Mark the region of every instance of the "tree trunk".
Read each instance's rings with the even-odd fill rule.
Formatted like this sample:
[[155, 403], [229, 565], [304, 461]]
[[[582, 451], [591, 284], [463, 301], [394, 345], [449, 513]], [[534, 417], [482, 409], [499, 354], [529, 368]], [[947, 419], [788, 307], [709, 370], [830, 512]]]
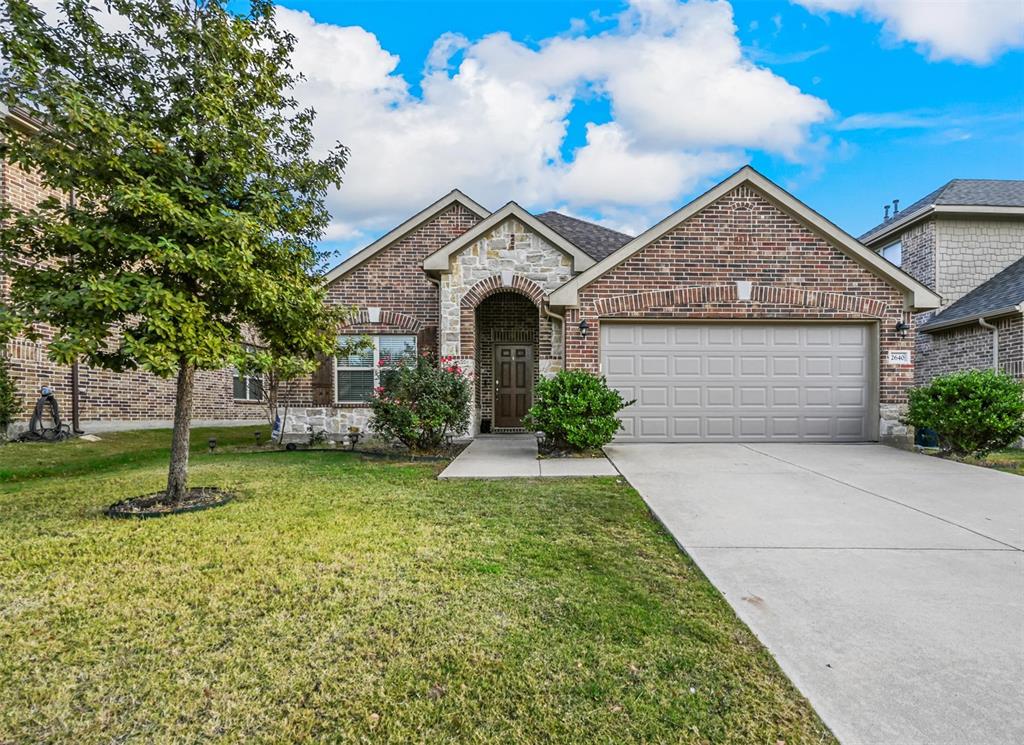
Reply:
[[190, 430], [195, 369], [190, 363], [183, 362], [178, 370], [171, 455], [166, 494], [168, 501], [182, 501], [187, 492]]

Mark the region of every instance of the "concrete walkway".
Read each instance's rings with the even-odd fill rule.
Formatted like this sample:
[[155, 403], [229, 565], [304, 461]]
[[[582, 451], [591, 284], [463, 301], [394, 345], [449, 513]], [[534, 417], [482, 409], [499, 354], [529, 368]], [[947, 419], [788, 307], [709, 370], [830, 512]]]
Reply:
[[1024, 744], [1024, 489], [1022, 477], [871, 444], [807, 444], [613, 445], [606, 449], [613, 462], [767, 648], [844, 744]]
[[440, 479], [468, 478], [489, 479], [515, 478], [597, 476], [617, 476], [619, 471], [605, 458], [564, 458], [538, 459], [537, 440], [533, 434], [515, 434], [511, 435], [482, 435], [475, 438], [471, 443], [440, 475]]

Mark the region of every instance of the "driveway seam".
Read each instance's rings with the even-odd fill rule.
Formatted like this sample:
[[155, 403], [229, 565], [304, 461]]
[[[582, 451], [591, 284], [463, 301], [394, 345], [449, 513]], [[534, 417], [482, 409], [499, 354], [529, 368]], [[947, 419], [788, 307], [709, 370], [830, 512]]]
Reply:
[[777, 461], [794, 467], [883, 500], [898, 505], [956, 527], [1019, 552], [1024, 551], [1024, 548], [1010, 544], [948, 519], [889, 497], [879, 494], [870, 490], [785, 459], [757, 449], [745, 443], [737, 443], [746, 449]]

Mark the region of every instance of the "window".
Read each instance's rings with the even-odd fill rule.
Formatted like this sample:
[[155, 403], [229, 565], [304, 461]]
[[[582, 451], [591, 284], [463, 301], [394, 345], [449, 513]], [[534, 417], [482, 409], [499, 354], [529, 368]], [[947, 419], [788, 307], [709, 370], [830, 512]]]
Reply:
[[879, 252], [880, 255], [891, 263], [898, 267], [900, 267], [902, 263], [902, 249], [901, 242], [898, 241], [883, 248]]
[[[243, 375], [236, 369], [233, 375], [232, 383], [233, 387], [233, 398], [236, 400], [242, 400], [259, 401], [262, 393], [262, 379], [259, 374], [247, 375]], [[250, 352], [255, 349], [250, 345], [246, 345], [246, 351]]]
[[[335, 401], [339, 403], [363, 403], [369, 401], [373, 394], [374, 388], [379, 385], [380, 371], [396, 365], [415, 356], [417, 352], [416, 336], [389, 335], [368, 337], [372, 342], [372, 347], [368, 347], [351, 354], [336, 357], [336, 382]], [[358, 335], [338, 336], [339, 345], [349, 344], [363, 338]]]

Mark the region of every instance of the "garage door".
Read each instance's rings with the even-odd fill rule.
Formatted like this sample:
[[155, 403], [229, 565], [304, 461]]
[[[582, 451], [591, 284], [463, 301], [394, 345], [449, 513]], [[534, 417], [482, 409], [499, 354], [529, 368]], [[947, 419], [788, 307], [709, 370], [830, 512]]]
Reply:
[[630, 324], [602, 322], [602, 369], [610, 385], [637, 402], [620, 414], [625, 428], [618, 441], [861, 441], [875, 438], [869, 423], [873, 409], [872, 326], [847, 324]]

